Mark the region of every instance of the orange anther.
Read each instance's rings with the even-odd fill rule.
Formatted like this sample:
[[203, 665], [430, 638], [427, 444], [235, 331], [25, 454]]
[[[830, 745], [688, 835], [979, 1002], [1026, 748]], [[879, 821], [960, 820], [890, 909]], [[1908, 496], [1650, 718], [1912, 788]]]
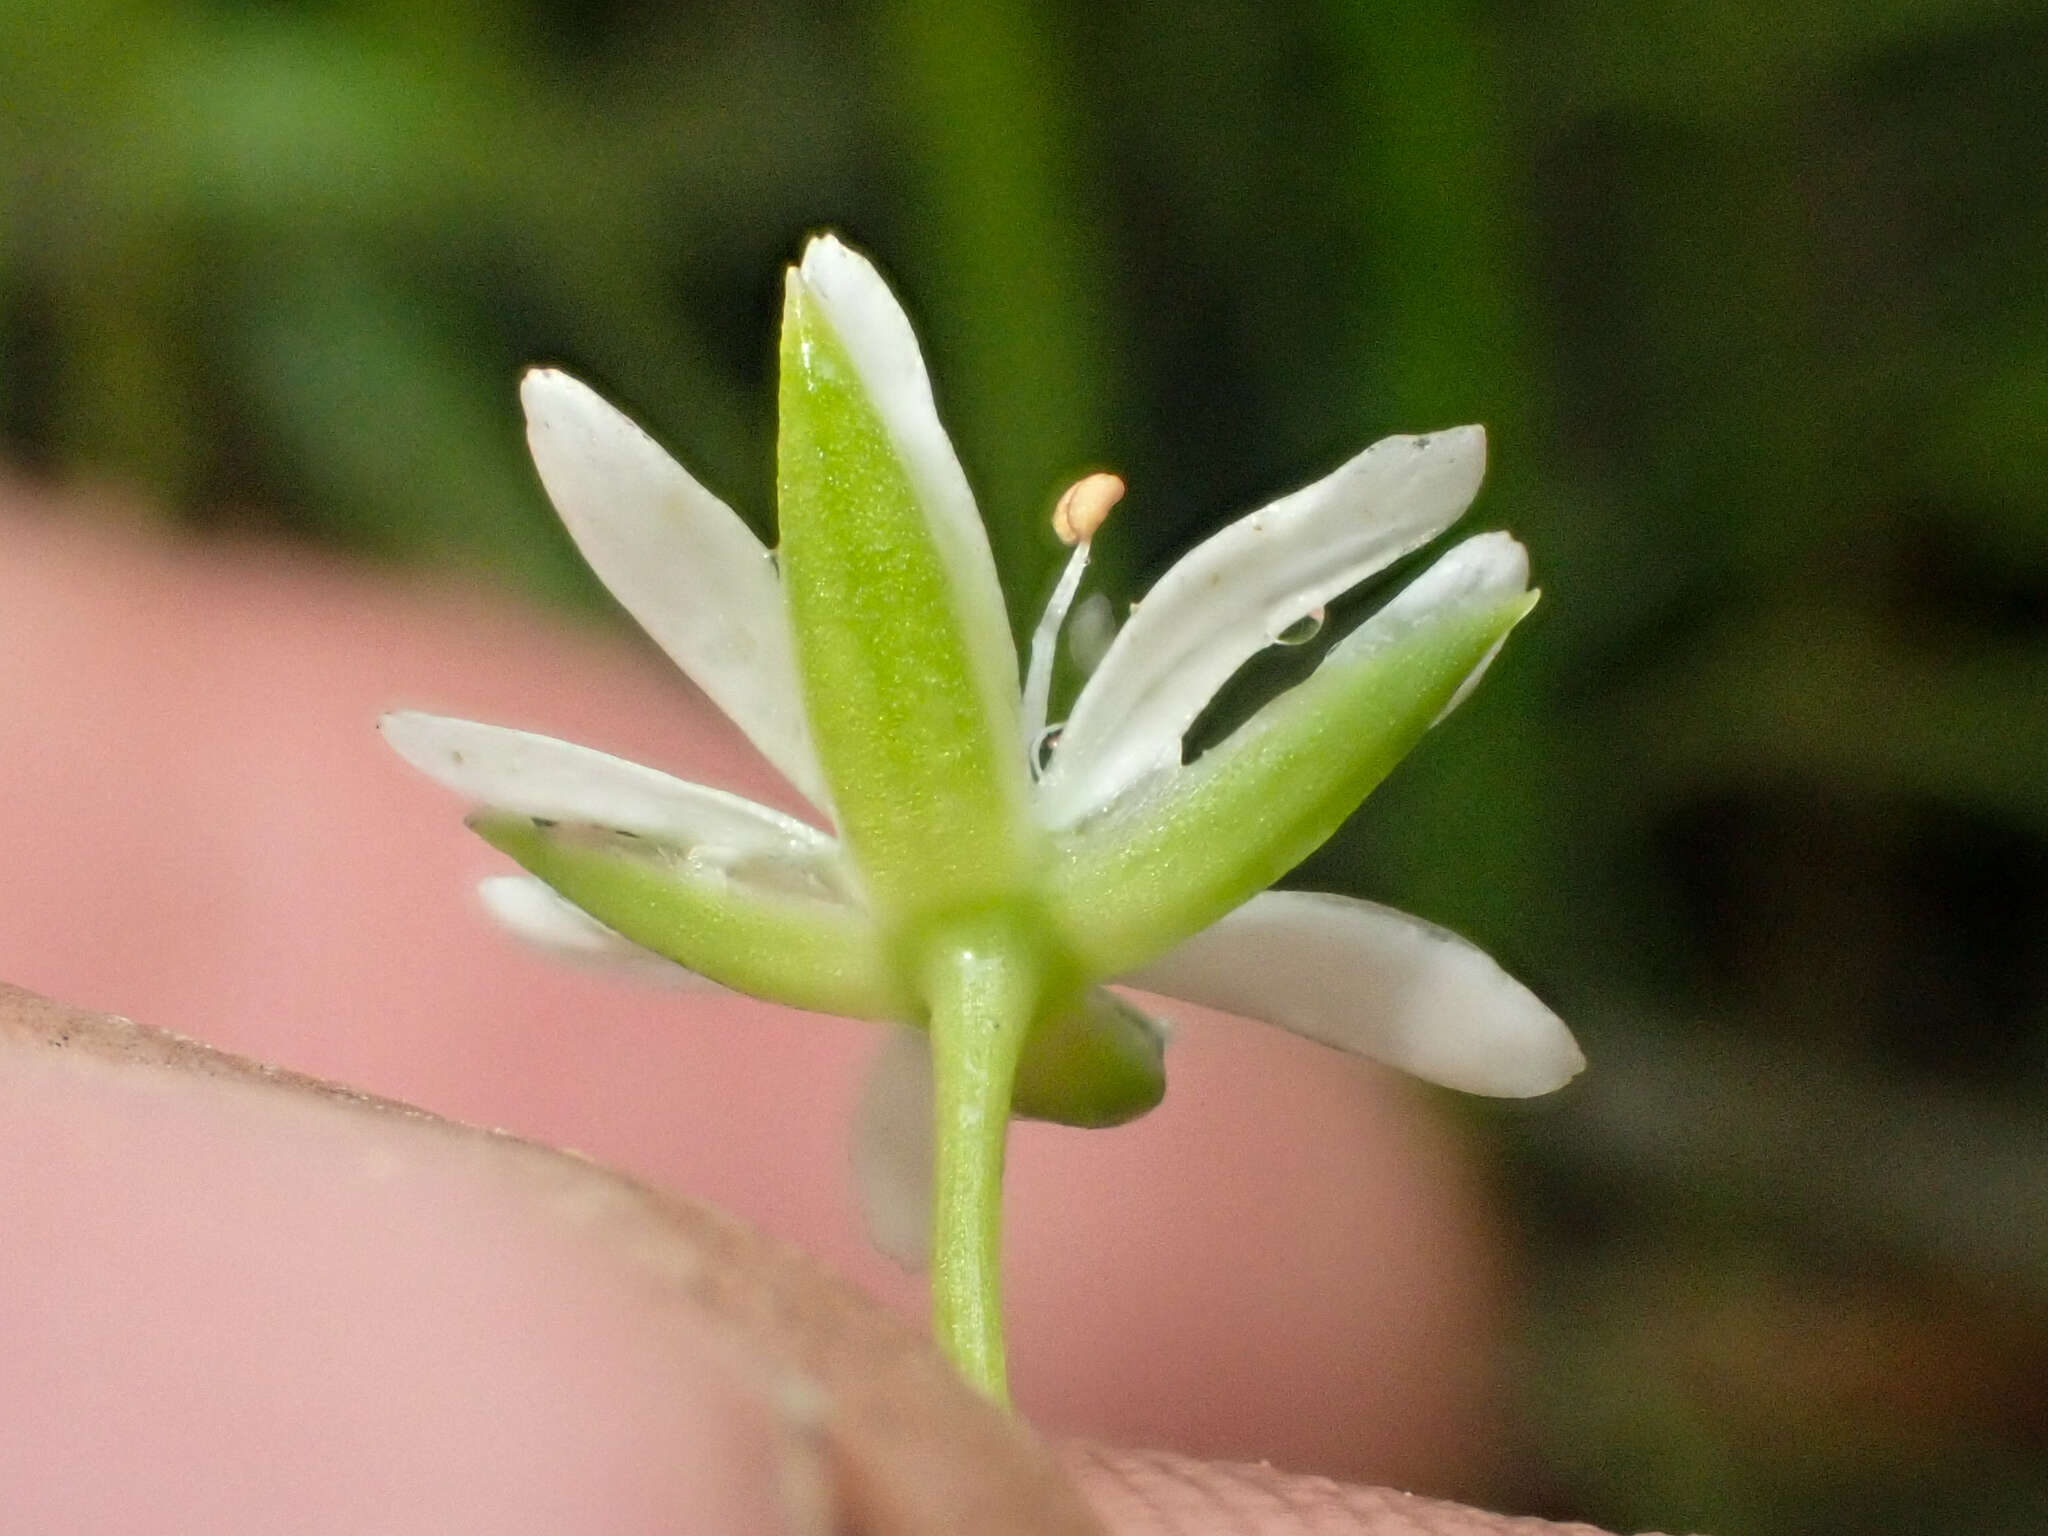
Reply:
[[1057, 503], [1052, 518], [1054, 531], [1064, 544], [1071, 546], [1092, 538], [1112, 509], [1124, 496], [1126, 489], [1124, 481], [1113, 473], [1097, 472], [1084, 477], [1066, 490]]

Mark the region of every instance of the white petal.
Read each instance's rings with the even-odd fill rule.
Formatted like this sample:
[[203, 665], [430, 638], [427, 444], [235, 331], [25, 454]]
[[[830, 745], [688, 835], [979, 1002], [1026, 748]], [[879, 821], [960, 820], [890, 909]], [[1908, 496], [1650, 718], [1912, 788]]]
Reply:
[[828, 234], [811, 240], [793, 277], [816, 299], [846, 351], [895, 446], [922, 507], [954, 593], [957, 620], [966, 633], [993, 718], [1013, 717], [1018, 687], [1018, 660], [992, 553], [967, 480], [937, 412], [929, 377], [909, 320], [873, 265]]
[[716, 983], [624, 938], [568, 901], [539, 879], [518, 875], [493, 876], [478, 882], [478, 895], [487, 913], [506, 931], [549, 957], [591, 969], [697, 990], [724, 992]]
[[[1469, 538], [1451, 549], [1399, 593], [1378, 612], [1331, 651], [1325, 665], [1387, 643], [1447, 605], [1501, 601], [1527, 590], [1529, 569], [1526, 549], [1508, 534], [1496, 531]], [[1505, 644], [1503, 635], [1477, 663], [1436, 717], [1438, 723], [1468, 696]]]
[[907, 1269], [922, 1269], [929, 1261], [934, 1160], [933, 1079], [927, 1037], [918, 1031], [898, 1027], [871, 1060], [853, 1118], [851, 1164], [855, 1194], [870, 1239], [877, 1249]]
[[622, 605], [785, 777], [820, 808], [829, 809], [827, 788], [810, 742], [801, 700], [786, 604], [770, 554], [737, 515], [701, 486], [638, 427], [580, 382], [552, 369], [534, 369], [521, 381], [529, 444], [542, 481], [581, 553]]
[[1426, 436], [1389, 438], [1372, 446], [1326, 478], [1232, 524], [1181, 559], [1142, 600], [1078, 698], [1039, 794], [1040, 817], [1055, 828], [1078, 820], [1148, 773], [1179, 764], [1182, 737], [1214, 695], [1245, 661], [1292, 624], [1441, 532], [1467, 508], [1484, 474], [1484, 430], [1473, 425]]
[[475, 804], [524, 816], [607, 827], [677, 846], [779, 865], [805, 873], [824, 896], [844, 893], [846, 877], [837, 841], [801, 822], [748, 800], [558, 739], [503, 727], [416, 712], [385, 715], [379, 726], [386, 740], [414, 767]]
[[1504, 1097], [1535, 1096], [1559, 1088], [1584, 1068], [1584, 1058], [1562, 1020], [1479, 949], [1445, 929], [1383, 906], [1327, 894], [1269, 891], [1124, 981], [1139, 987], [1273, 1024], [1332, 1047], [1374, 1058], [1435, 1083], [1469, 1092]]
[[1526, 549], [1509, 534], [1497, 531], [1470, 537], [1450, 549], [1388, 601], [1373, 617], [1333, 648], [1333, 659], [1384, 643], [1449, 606], [1500, 601], [1526, 590], [1529, 571]]

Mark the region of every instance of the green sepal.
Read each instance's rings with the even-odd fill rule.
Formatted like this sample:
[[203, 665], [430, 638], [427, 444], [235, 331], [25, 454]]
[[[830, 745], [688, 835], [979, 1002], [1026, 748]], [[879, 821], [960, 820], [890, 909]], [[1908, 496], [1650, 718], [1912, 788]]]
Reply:
[[1073, 951], [1089, 974], [1114, 976], [1143, 965], [1271, 885], [1327, 839], [1436, 721], [1467, 678], [1536, 602], [1535, 592], [1452, 605], [1407, 623], [1381, 643], [1338, 649], [1305, 681], [1273, 701], [1217, 746], [1149, 792], [1142, 786], [1059, 841], [1049, 897]]
[[780, 564], [790, 607], [808, 720], [831, 788], [839, 826], [863, 873], [869, 899], [884, 922], [899, 930], [1007, 898], [1026, 886], [1039, 856], [1027, 807], [1028, 784], [1015, 712], [1015, 659], [994, 655], [974, 617], [958, 610], [964, 595], [900, 454], [818, 297], [792, 272], [786, 299], [781, 354], [779, 469]]
[[1070, 1006], [1039, 1018], [1034, 1024], [1018, 1066], [1012, 1101], [1014, 1114], [1084, 1128], [1104, 1128], [1129, 1122], [1156, 1107], [1165, 1095], [1164, 1029], [1146, 1015], [1100, 987], [1089, 988]]
[[812, 1011], [873, 1020], [904, 1018], [912, 1007], [899, 988], [874, 925], [858, 908], [836, 899], [777, 888], [774, 870], [752, 879], [744, 866], [728, 871], [690, 859], [659, 842], [586, 825], [544, 822], [502, 812], [480, 811], [467, 820], [476, 833], [614, 932], [736, 992]]

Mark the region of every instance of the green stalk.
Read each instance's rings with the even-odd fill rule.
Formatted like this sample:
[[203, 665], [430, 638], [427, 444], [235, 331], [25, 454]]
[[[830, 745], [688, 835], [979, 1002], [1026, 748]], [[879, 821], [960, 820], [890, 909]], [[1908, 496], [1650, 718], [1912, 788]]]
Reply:
[[1009, 936], [977, 937], [943, 947], [928, 973], [936, 1121], [932, 1286], [935, 1339], [967, 1380], [998, 1404], [1008, 1405], [1001, 1285], [1002, 1185], [1009, 1114], [1017, 1064], [1038, 1000], [1041, 972], [1030, 947]]

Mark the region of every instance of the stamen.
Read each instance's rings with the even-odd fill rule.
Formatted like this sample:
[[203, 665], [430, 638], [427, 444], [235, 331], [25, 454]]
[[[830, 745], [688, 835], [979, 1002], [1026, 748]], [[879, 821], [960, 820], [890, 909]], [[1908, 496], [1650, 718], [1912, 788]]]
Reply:
[[1055, 533], [1066, 545], [1086, 544], [1126, 493], [1125, 481], [1112, 473], [1098, 472], [1084, 477], [1069, 488], [1058, 501], [1052, 519]]
[[1032, 766], [1034, 780], [1045, 766], [1038, 762], [1036, 747], [1046, 730], [1051, 682], [1058, 638], [1089, 561], [1090, 545], [1085, 539], [1075, 547], [1032, 636], [1021, 708], [1021, 722], [1024, 740], [1033, 747]]
[[1046, 718], [1058, 639], [1090, 558], [1090, 540], [1125, 493], [1125, 482], [1114, 474], [1099, 471], [1084, 477], [1068, 488], [1056, 504], [1052, 520], [1056, 535], [1074, 550], [1033, 633], [1021, 706], [1021, 722], [1034, 781], [1049, 763], [1051, 744], [1057, 737], [1048, 731]]

